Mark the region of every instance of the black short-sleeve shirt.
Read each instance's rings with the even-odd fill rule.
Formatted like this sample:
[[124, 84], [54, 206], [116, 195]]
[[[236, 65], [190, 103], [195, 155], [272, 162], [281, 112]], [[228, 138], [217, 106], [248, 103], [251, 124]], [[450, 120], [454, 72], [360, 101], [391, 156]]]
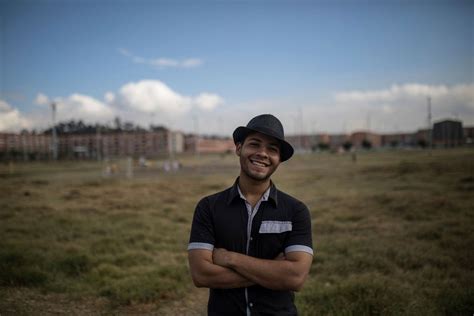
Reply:
[[[266, 259], [273, 259], [282, 252], [302, 251], [313, 254], [312, 245], [311, 220], [308, 209], [302, 202], [279, 190], [272, 183], [267, 199], [262, 201], [254, 217], [250, 216], [245, 201], [239, 193], [238, 178], [233, 186], [219, 193], [203, 198], [198, 204], [194, 214], [188, 250], [197, 249], [206, 249], [212, 251], [214, 247], [221, 248], [259, 258]], [[297, 315], [295, 304], [293, 291], [278, 291], [265, 288], [258, 284], [248, 288], [226, 289], [210, 289], [208, 308], [208, 315], [275, 315]], [[247, 227], [251, 227], [250, 233]]]

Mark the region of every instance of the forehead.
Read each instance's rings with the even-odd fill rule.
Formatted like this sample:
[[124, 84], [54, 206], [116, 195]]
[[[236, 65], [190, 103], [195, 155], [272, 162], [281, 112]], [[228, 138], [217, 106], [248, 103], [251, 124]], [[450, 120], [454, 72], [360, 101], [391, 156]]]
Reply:
[[266, 143], [273, 145], [280, 146], [280, 142], [275, 138], [258, 132], [253, 132], [255, 133], [251, 133], [246, 137], [245, 141], [256, 140], [261, 142]]

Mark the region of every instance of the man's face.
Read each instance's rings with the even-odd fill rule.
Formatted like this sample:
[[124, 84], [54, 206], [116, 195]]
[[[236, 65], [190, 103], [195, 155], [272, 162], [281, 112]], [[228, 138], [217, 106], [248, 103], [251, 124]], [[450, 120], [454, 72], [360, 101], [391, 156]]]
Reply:
[[240, 158], [241, 171], [250, 178], [259, 181], [266, 181], [274, 172], [280, 163], [280, 145], [277, 139], [265, 135], [260, 133], [253, 133], [248, 135], [243, 144], [239, 143], [236, 148], [236, 153]]

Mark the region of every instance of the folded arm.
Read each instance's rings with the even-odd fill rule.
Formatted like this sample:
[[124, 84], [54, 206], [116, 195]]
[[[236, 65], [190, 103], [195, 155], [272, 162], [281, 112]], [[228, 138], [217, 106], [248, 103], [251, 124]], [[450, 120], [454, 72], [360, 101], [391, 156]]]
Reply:
[[213, 263], [212, 254], [212, 250], [198, 249], [193, 249], [188, 251], [188, 257], [192, 279], [196, 287], [217, 288], [221, 288], [226, 289], [233, 288], [248, 287], [256, 284], [233, 270]]
[[312, 262], [313, 256], [309, 253], [298, 251], [286, 253], [286, 260], [272, 260], [260, 259], [234, 252], [228, 251], [222, 248], [218, 248], [213, 250], [213, 263], [231, 269], [249, 280], [266, 288], [276, 290], [286, 290], [299, 291], [302, 287], [307, 277]]

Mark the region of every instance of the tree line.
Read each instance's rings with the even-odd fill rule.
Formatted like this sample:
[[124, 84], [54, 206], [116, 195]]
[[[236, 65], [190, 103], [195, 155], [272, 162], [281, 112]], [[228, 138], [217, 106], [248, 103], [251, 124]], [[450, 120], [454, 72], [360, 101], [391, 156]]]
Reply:
[[[81, 120], [72, 120], [64, 122], [60, 122], [55, 125], [56, 132], [58, 135], [71, 134], [90, 134], [103, 133], [128, 132], [165, 131], [168, 129], [161, 125], [155, 125], [151, 124], [147, 129], [139, 125], [129, 121], [123, 121], [118, 117], [116, 117], [112, 124], [99, 124], [101, 123], [90, 124], [86, 123]], [[34, 130], [30, 132], [26, 128], [21, 131], [22, 134], [26, 133], [41, 134], [51, 135], [53, 128], [49, 126], [49, 128], [39, 131]]]

